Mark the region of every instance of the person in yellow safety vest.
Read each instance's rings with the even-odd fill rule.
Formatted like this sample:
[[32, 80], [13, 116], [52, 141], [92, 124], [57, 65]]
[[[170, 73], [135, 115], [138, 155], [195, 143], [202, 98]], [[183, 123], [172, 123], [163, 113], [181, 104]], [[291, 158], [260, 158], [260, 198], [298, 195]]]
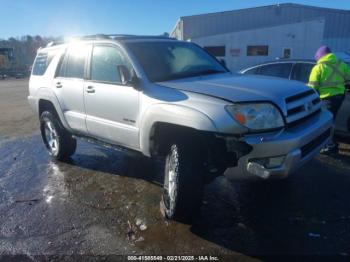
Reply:
[[[333, 119], [335, 119], [339, 109], [345, 97], [346, 86], [350, 84], [350, 68], [344, 63], [336, 58], [336, 57], [328, 46], [321, 46], [317, 51], [315, 55], [315, 59], [317, 63], [313, 68], [310, 75], [308, 85], [316, 90], [319, 94], [321, 99], [325, 104], [328, 110], [330, 110], [333, 114]], [[323, 149], [320, 153], [328, 153], [336, 151], [337, 153], [337, 145], [332, 142]]]

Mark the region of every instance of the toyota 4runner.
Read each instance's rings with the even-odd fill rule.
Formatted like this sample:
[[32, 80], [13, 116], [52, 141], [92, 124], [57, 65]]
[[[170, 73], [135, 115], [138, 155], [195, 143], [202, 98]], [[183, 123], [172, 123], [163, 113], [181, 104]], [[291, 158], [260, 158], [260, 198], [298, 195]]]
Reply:
[[100, 35], [80, 38], [69, 42], [53, 43], [38, 51], [33, 67], [29, 85], [29, 102], [40, 118], [40, 128], [43, 141], [52, 158], [60, 160], [70, 157], [76, 151], [76, 138], [84, 138], [91, 141], [142, 154], [148, 157], [156, 157], [164, 160], [164, 187], [161, 203], [161, 211], [168, 219], [190, 220], [200, 207], [203, 184], [219, 175], [225, 174], [228, 178], [249, 179], [285, 178], [315, 156], [330, 139], [333, 133], [332, 114], [322, 108], [318, 94], [301, 83], [271, 77], [235, 75], [208, 53], [194, 43], [179, 41], [169, 38], [140, 36]]

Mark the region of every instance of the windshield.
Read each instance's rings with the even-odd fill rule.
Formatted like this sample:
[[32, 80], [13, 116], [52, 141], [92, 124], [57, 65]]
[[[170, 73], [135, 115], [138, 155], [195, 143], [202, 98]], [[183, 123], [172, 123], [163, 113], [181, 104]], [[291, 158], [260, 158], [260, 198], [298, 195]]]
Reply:
[[143, 68], [148, 78], [152, 82], [157, 82], [204, 75], [227, 72], [227, 70], [214, 58], [197, 45], [190, 43], [174, 41], [167, 41], [157, 42], [153, 41], [151, 42], [134, 42], [126, 44], [136, 57]]

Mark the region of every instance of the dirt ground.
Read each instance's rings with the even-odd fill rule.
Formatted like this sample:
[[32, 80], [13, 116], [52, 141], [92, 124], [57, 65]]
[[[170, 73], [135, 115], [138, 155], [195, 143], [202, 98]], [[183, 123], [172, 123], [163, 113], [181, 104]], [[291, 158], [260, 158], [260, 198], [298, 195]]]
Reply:
[[347, 257], [350, 253], [350, 174], [349, 145], [343, 143], [341, 154], [332, 157], [318, 156], [287, 180], [261, 183], [232, 183], [221, 176], [205, 187], [200, 217], [191, 226], [163, 220], [159, 211], [161, 189], [159, 176], [148, 159], [131, 157], [119, 152], [78, 141], [77, 153], [67, 162], [54, 162], [48, 157], [38, 132], [38, 120], [26, 102], [28, 80], [7, 80], [0, 83], [0, 259], [15, 259], [14, 255], [23, 255], [23, 260], [57, 260], [77, 258], [84, 260], [90, 258], [110, 261], [127, 258], [118, 255], [211, 255], [227, 261], [248, 261], [276, 259], [280, 261], [287, 255], [306, 258], [312, 254], [329, 258], [335, 255]]
[[13, 80], [0, 80], [0, 124], [0, 135], [5, 136], [12, 137], [30, 135], [38, 131], [38, 117], [34, 115], [27, 101], [28, 91], [28, 79], [15, 79]]

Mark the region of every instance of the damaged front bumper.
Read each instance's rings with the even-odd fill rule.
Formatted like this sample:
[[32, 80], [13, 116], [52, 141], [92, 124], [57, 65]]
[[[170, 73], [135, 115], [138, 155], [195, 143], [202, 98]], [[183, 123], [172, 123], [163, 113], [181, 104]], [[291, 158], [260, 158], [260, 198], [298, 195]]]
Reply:
[[237, 179], [241, 180], [262, 178], [263, 179], [284, 178], [288, 176], [314, 157], [331, 139], [333, 135], [333, 118], [331, 113], [326, 110], [295, 127], [287, 129], [277, 133], [247, 135], [239, 140], [253, 147], [249, 153], [242, 156], [238, 159], [236, 166], [227, 168], [224, 174], [227, 178], [235, 180]]

